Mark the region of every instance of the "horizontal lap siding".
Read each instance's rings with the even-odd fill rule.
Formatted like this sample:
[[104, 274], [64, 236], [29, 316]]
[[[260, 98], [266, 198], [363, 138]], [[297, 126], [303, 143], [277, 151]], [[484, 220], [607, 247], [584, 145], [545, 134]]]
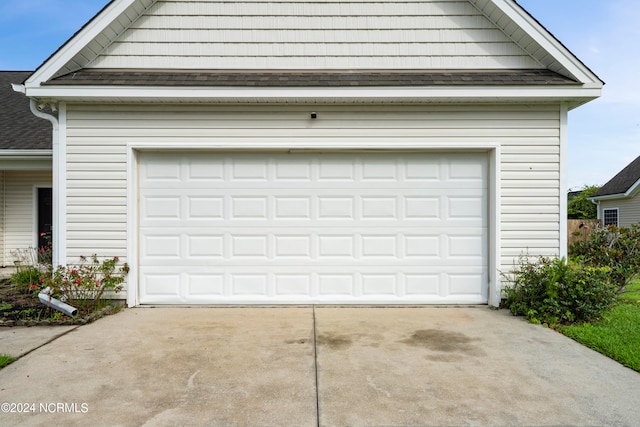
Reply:
[[425, 68], [543, 68], [466, 0], [445, 0], [397, 2], [353, 1], [337, 2], [285, 1], [274, 2], [250, 1], [197, 1], [159, 0], [102, 52], [89, 67], [112, 68], [297, 69], [354, 69], [361, 68], [382, 69]]
[[502, 148], [501, 169], [501, 243], [502, 265], [506, 268], [524, 252], [534, 255], [558, 255], [560, 242], [559, 181], [559, 125], [560, 110], [558, 106], [448, 106], [408, 107], [387, 107], [347, 108], [313, 107], [319, 118], [312, 122], [308, 119], [309, 109], [292, 107], [155, 107], [115, 106], [111, 107], [69, 106], [67, 134], [68, 138], [67, 155], [67, 251], [70, 258], [88, 254], [92, 249], [100, 255], [126, 257], [126, 144], [143, 142], [181, 144], [210, 143], [214, 140], [228, 144], [236, 140], [298, 144], [303, 143], [311, 145], [328, 141], [359, 144], [364, 148], [391, 147], [399, 140], [411, 141], [421, 145], [437, 145], [475, 143], [500, 144]]
[[624, 199], [604, 201], [600, 201], [600, 218], [604, 218], [603, 211], [605, 209], [609, 209], [618, 208], [619, 222], [619, 227], [630, 227], [631, 225], [640, 223], [640, 197], [636, 196], [629, 199]]
[[7, 260], [5, 258], [5, 234], [6, 230], [4, 213], [5, 207], [5, 171], [0, 170], [0, 266], [4, 266], [7, 264]]
[[51, 171], [4, 171], [5, 181], [4, 225], [5, 229], [4, 244], [4, 262], [7, 266], [13, 264], [15, 250], [33, 247], [36, 232], [35, 228], [34, 187], [51, 187]]

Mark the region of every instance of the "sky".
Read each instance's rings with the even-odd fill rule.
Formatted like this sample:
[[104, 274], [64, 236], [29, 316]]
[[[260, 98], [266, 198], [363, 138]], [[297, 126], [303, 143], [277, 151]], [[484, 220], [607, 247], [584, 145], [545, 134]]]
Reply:
[[[569, 117], [568, 184], [570, 189], [578, 189], [586, 185], [602, 185], [640, 154], [640, 0], [517, 0], [520, 4], [606, 83], [602, 97], [571, 111]], [[0, 0], [0, 70], [34, 70], [109, 2], [107, 0]]]

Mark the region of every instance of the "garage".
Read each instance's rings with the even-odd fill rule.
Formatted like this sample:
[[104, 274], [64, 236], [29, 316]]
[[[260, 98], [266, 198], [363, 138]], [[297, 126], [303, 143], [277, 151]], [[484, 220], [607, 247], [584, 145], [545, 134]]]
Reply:
[[356, 152], [218, 152], [204, 152], [139, 152], [138, 157], [138, 235], [139, 295], [141, 304], [234, 304], [361, 303], [365, 304], [450, 303], [486, 303], [488, 293], [487, 152], [466, 152], [452, 153], [400, 151]]

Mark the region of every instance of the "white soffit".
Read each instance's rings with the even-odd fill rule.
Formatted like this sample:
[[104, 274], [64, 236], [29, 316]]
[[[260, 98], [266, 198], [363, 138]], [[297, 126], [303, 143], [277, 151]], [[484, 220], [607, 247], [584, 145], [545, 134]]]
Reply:
[[491, 21], [516, 43], [529, 53], [539, 62], [547, 68], [560, 74], [569, 76], [583, 83], [594, 83], [603, 85], [602, 80], [596, 75], [522, 7], [513, 0], [469, 0]]
[[35, 71], [26, 82], [27, 87], [37, 85], [52, 78], [83, 68], [115, 40], [150, 7], [154, 4], [157, 0], [113, 0], [93, 18]]

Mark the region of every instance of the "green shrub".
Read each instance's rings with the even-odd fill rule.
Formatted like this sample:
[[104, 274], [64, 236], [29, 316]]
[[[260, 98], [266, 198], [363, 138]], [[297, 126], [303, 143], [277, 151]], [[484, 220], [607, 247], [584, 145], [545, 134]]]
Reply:
[[76, 265], [58, 266], [42, 283], [43, 288], [49, 287], [52, 292], [52, 296], [71, 303], [81, 309], [91, 311], [97, 308], [106, 292], [118, 292], [122, 289], [122, 285], [129, 270], [127, 263], [118, 268], [119, 261], [118, 257], [109, 258], [101, 262], [95, 254], [89, 258], [81, 257], [80, 263]]
[[614, 302], [616, 295], [616, 287], [610, 282], [610, 267], [587, 267], [577, 264], [570, 264], [564, 259], [540, 257], [534, 262], [523, 256], [514, 270], [505, 276], [507, 284], [504, 289], [506, 299], [502, 304], [515, 315], [526, 316], [531, 322], [551, 324], [581, 322], [595, 319]]
[[617, 286], [617, 293], [625, 292], [626, 287], [640, 272], [640, 226], [635, 224], [628, 228], [619, 228], [612, 226], [605, 228], [597, 228], [590, 234], [589, 239], [572, 244], [569, 249], [573, 260], [578, 263], [590, 266], [609, 267], [612, 282]]

